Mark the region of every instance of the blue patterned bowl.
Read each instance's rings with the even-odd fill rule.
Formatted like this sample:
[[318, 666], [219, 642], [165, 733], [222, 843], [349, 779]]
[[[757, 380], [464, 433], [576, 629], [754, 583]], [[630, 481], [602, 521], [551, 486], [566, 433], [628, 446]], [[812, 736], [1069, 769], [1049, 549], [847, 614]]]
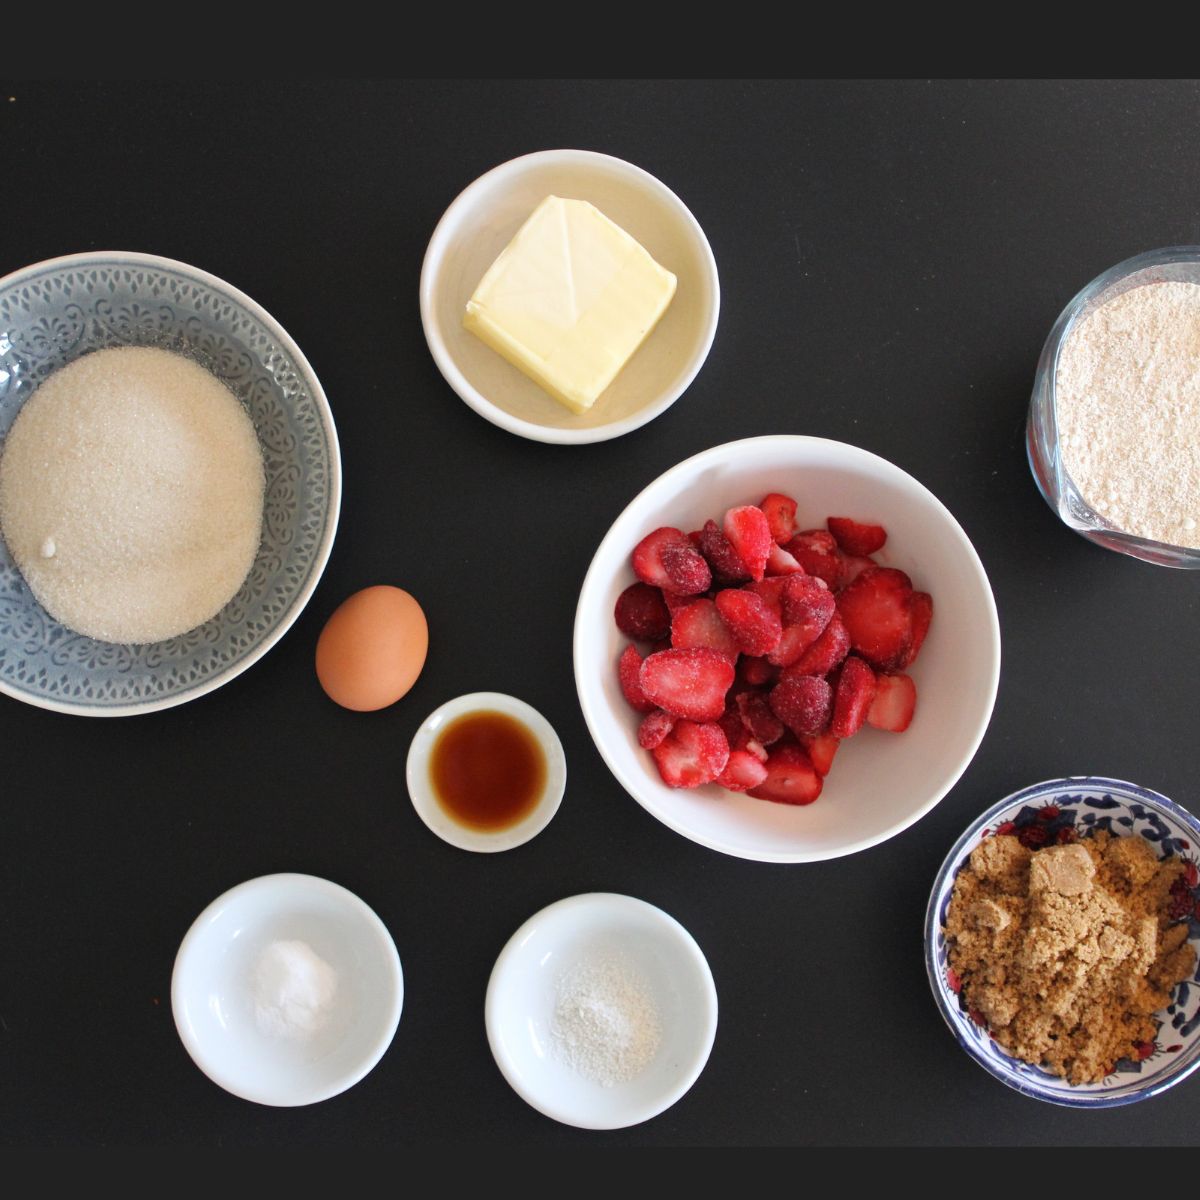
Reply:
[[1190, 889], [1179, 897], [1182, 920], [1188, 920], [1190, 943], [1200, 954], [1200, 820], [1159, 793], [1124, 782], [1100, 777], [1078, 776], [1038, 783], [1001, 800], [970, 825], [954, 845], [936, 877], [925, 919], [925, 955], [927, 971], [937, 1006], [962, 1048], [989, 1073], [1024, 1095], [1070, 1107], [1099, 1108], [1126, 1104], [1158, 1094], [1200, 1067], [1200, 967], [1176, 988], [1153, 1044], [1117, 1064], [1113, 1072], [1098, 1084], [1074, 1085], [1041, 1068], [1013, 1058], [993, 1040], [981, 1018], [975, 1019], [960, 1001], [957, 978], [948, 970], [948, 948], [943, 932], [955, 876], [983, 837], [1012, 832], [1034, 846], [1073, 839], [1101, 829], [1120, 836], [1139, 834], [1157, 847], [1160, 858], [1176, 855], [1192, 865], [1187, 878]]
[[220, 279], [180, 262], [132, 252], [98, 252], [66, 256], [35, 264], [0, 279], [0, 438], [4, 437], [24, 402], [51, 372], [90, 351], [113, 346], [153, 346], [185, 353], [215, 373], [242, 401], [254, 421], [266, 467], [263, 534], [257, 558], [243, 586], [224, 609], [204, 625], [168, 641], [136, 646], [103, 643], [71, 632], [52, 619], [35, 599], [0, 541], [0, 691], [19, 700], [56, 711], [95, 716], [126, 716], [181, 704], [213, 690], [248, 668], [284, 635], [314, 591], [332, 547], [340, 506], [340, 460], [335, 426], [322, 387], [291, 337], [257, 303]]

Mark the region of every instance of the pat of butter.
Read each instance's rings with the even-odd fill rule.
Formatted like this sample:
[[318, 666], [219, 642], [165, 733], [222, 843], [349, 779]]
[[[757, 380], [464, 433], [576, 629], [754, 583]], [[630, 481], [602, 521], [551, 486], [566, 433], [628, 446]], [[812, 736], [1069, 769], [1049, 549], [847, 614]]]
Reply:
[[586, 201], [549, 196], [543, 200], [485, 274], [465, 308], [464, 326], [575, 413], [587, 411], [605, 390], [659, 320], [675, 293], [677, 278], [662, 266], [629, 234]]

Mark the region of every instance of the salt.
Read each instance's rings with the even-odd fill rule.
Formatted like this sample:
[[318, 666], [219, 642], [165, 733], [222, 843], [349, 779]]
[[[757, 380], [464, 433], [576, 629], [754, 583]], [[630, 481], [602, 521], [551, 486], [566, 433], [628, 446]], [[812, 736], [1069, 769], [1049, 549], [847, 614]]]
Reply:
[[622, 956], [610, 952], [583, 959], [558, 977], [551, 1030], [556, 1055], [576, 1072], [607, 1089], [641, 1075], [657, 1054], [662, 1038], [661, 1021], [652, 989], [643, 974]]
[[257, 961], [253, 979], [256, 1024], [260, 1031], [270, 1036], [306, 1040], [312, 1037], [327, 1023], [338, 989], [337, 972], [301, 940], [280, 940], [270, 944]]

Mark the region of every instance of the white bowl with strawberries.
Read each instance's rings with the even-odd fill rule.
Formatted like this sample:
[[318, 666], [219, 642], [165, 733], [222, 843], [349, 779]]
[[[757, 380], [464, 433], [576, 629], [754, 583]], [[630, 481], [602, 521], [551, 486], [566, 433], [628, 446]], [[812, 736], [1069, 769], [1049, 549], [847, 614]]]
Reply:
[[594, 556], [581, 592], [574, 628], [574, 668], [582, 711], [598, 750], [624, 789], [667, 826], [709, 848], [759, 861], [796, 862], [833, 858], [872, 846], [902, 831], [931, 809], [959, 779], [977, 750], [993, 710], [999, 676], [1000, 642], [995, 602], [979, 557], [956, 520], [932, 493], [900, 468], [858, 447], [818, 438], [777, 434], [720, 445], [678, 464], [645, 488], [616, 520]]

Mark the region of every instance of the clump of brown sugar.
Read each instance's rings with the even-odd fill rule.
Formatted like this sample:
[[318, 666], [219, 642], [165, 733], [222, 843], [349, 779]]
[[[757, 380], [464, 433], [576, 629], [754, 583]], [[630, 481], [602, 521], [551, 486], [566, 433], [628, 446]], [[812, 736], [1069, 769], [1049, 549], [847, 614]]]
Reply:
[[982, 1015], [996, 1041], [1013, 1056], [1045, 1068], [1075, 1084], [1101, 1082], [1121, 1058], [1136, 1057], [1136, 1046], [1154, 1043], [1159, 1025], [1152, 1015], [1168, 1005], [1172, 988], [1190, 975], [1196, 961], [1185, 924], [1171, 922], [1171, 887], [1186, 868], [1177, 857], [1159, 861], [1152, 846], [1141, 836], [1116, 837], [1099, 830], [1080, 842], [1029, 850], [1012, 834], [984, 838], [955, 880], [945, 927], [951, 969], [959, 976], [964, 1005]]

